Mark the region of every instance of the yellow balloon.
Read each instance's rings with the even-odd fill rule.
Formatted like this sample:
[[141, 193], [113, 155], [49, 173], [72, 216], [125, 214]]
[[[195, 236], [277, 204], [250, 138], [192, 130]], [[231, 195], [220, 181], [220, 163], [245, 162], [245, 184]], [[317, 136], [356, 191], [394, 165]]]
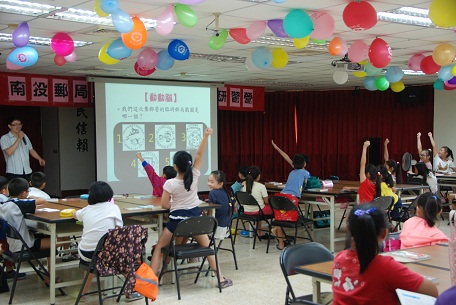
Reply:
[[282, 68], [286, 66], [288, 62], [288, 54], [281, 48], [276, 48], [271, 52], [272, 54], [272, 63], [271, 65], [275, 68]]
[[300, 38], [294, 38], [293, 42], [295, 47], [299, 49], [304, 48], [306, 47], [309, 42], [310, 36], [306, 36], [308, 37]]
[[392, 91], [397, 93], [403, 91], [405, 88], [405, 86], [403, 82], [401, 81], [393, 83], [392, 82], [391, 87], [390, 85]]
[[94, 9], [97, 15], [101, 17], [106, 17], [110, 15], [108, 14], [101, 9], [100, 4], [100, 0], [96, 0], [94, 5]]
[[433, 0], [429, 7], [429, 17], [433, 23], [437, 26], [445, 28], [450, 28], [456, 26], [456, 1], [452, 0]]
[[368, 62], [368, 60], [364, 60], [360, 62], [357, 62], [362, 65], [366, 65]]
[[359, 78], [363, 78], [363, 77], [367, 76], [367, 73], [363, 71], [359, 72], [353, 72], [353, 75]]
[[456, 75], [456, 64], [452, 69], [452, 73], [455, 77]]
[[444, 66], [451, 64], [456, 56], [456, 48], [450, 44], [448, 43], [442, 43], [437, 46], [433, 51], [432, 57], [434, 61], [437, 65]]
[[107, 54], [107, 50], [111, 42], [109, 42], [102, 46], [102, 47], [99, 52], [98, 57], [101, 62], [105, 64], [112, 65], [117, 64], [120, 60], [113, 58]]

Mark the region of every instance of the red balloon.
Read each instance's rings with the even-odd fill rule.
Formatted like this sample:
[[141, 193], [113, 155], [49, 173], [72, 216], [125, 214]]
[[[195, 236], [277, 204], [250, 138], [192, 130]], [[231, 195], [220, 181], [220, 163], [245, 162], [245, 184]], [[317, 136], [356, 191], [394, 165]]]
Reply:
[[440, 70], [441, 66], [437, 65], [434, 61], [431, 54], [430, 56], [427, 56], [421, 61], [420, 65], [421, 71], [425, 73], [426, 74], [434, 74], [438, 72]]
[[373, 6], [367, 2], [363, 1], [359, 2], [352, 2], [348, 4], [345, 8], [343, 12], [343, 19], [345, 24], [351, 29], [355, 31], [361, 31], [369, 29], [376, 25], [377, 21], [377, 14]]
[[250, 42], [250, 40], [247, 36], [247, 29], [245, 28], [231, 28], [229, 32], [230, 36], [237, 42], [241, 44], [246, 44]]
[[150, 75], [155, 72], [156, 68], [155, 67], [151, 69], [144, 69], [140, 67], [139, 66], [137, 62], [136, 62], [134, 66], [135, 71], [138, 75], [142, 76], [146, 76]]
[[64, 57], [64, 56], [59, 55], [55, 55], [54, 60], [55, 64], [59, 66], [63, 66], [66, 62], [65, 58]]
[[380, 38], [376, 38], [372, 43], [369, 49], [369, 59], [372, 65], [377, 68], [382, 68], [388, 65], [390, 62], [392, 58], [392, 51], [389, 45], [384, 40]]
[[456, 85], [451, 85], [453, 84], [448, 83], [448, 81], [444, 81], [444, 90], [456, 90]]

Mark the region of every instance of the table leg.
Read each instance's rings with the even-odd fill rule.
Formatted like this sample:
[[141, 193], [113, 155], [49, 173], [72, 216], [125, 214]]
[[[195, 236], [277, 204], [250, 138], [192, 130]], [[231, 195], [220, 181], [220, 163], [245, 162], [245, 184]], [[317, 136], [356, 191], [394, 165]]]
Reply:
[[330, 250], [333, 254], [335, 250], [335, 225], [336, 227], [335, 218], [335, 198], [334, 196], [330, 196], [329, 198], [330, 218]]
[[319, 280], [317, 278], [313, 277], [312, 278], [312, 282], [313, 290], [312, 301], [315, 303], [321, 304], [321, 284]]
[[55, 293], [56, 285], [55, 281], [56, 277], [56, 237], [56, 223], [52, 223], [47, 226], [49, 226], [50, 234], [50, 265], [49, 269], [50, 277], [50, 304], [53, 305], [55, 304]]

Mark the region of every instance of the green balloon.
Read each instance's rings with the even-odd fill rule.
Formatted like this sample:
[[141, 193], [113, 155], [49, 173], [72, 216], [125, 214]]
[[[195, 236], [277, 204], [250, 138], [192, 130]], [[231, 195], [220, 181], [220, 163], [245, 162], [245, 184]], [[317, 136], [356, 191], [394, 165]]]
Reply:
[[186, 27], [194, 27], [197, 23], [198, 18], [194, 10], [187, 5], [183, 4], [176, 4], [175, 7], [175, 13], [179, 23]]
[[444, 81], [439, 79], [435, 81], [433, 85], [433, 88], [437, 90], [444, 90]]
[[310, 40], [314, 43], [318, 45], [322, 45], [326, 43], [326, 39], [317, 39], [310, 37]]
[[218, 50], [222, 48], [224, 45], [228, 36], [228, 30], [223, 30], [218, 32], [218, 35], [212, 35], [209, 41], [209, 47], [214, 50]]
[[390, 84], [386, 78], [385, 76], [380, 76], [382, 77], [377, 78], [375, 82], [376, 86], [376, 88], [380, 91], [384, 91], [388, 89]]

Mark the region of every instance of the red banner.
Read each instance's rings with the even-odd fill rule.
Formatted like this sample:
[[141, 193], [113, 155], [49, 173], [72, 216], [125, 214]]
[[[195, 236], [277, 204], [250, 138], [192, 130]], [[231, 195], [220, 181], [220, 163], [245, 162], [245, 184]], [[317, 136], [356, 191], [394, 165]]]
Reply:
[[87, 82], [85, 78], [58, 76], [53, 76], [13, 73], [2, 73], [0, 76], [0, 105], [19, 106], [38, 106], [61, 107], [93, 107], [92, 91], [92, 83]]
[[218, 110], [250, 111], [264, 111], [264, 87], [249, 87], [233, 85], [226, 85], [225, 87], [219, 88], [217, 93], [218, 105]]

